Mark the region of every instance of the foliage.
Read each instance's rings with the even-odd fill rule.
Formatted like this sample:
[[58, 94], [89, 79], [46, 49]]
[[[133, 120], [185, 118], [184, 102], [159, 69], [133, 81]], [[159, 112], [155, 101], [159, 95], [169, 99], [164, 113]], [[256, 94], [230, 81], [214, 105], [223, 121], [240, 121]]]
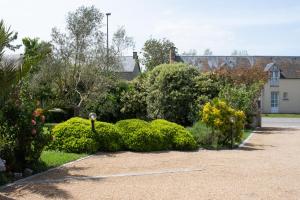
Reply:
[[180, 63], [176, 64], [164, 64], [157, 67], [150, 72], [148, 81], [149, 89], [149, 93], [147, 97], [147, 108], [148, 116], [153, 119], [160, 118], [164, 119], [184, 125], [192, 124], [196, 117], [195, 107], [196, 109], [197, 107], [196, 101], [198, 96], [195, 79], [200, 74], [196, 68]]
[[119, 131], [113, 124], [102, 122], [96, 122], [95, 126], [96, 132], [96, 140], [97, 142], [99, 147], [98, 150], [105, 151], [117, 151], [122, 149], [123, 141], [121, 137], [121, 133]]
[[3, 20], [1, 20], [0, 23], [0, 61], [4, 53], [5, 48], [7, 48], [14, 51], [20, 47], [20, 45], [12, 45], [12, 42], [16, 40], [17, 38], [18, 33], [10, 30], [10, 26], [8, 29], [5, 24]]
[[229, 104], [231, 106], [235, 109], [241, 110], [245, 112], [247, 114], [249, 114], [255, 110], [257, 106], [257, 99], [259, 98], [261, 89], [261, 83], [257, 83], [249, 86], [243, 85], [236, 86], [227, 84], [221, 90], [219, 94], [219, 98], [226, 100]]
[[23, 38], [22, 41], [25, 48], [23, 63], [23, 66], [21, 67], [31, 68], [30, 72], [33, 73], [39, 71], [39, 67], [38, 69], [40, 62], [41, 62], [46, 59], [46, 57], [50, 55], [52, 51], [51, 46], [51, 44], [43, 41], [40, 42], [38, 38], [30, 38], [26, 37], [28, 38]]
[[122, 145], [121, 135], [116, 127], [112, 124], [107, 123], [103, 122], [95, 122], [95, 131], [92, 131], [91, 124], [90, 120], [75, 117], [70, 119], [65, 122], [58, 124], [52, 129], [54, 139], [52, 143], [49, 145], [49, 149], [58, 150], [67, 152], [82, 153], [93, 153], [98, 150], [107, 151], [116, 151], [121, 149]]
[[84, 115], [87, 116], [90, 111], [94, 111], [97, 115], [97, 118], [102, 121], [111, 122], [115, 122], [124, 118], [124, 114], [121, 111], [123, 103], [121, 102], [122, 94], [127, 91], [128, 87], [128, 83], [123, 81], [117, 81], [116, 83], [112, 83], [108, 88], [108, 91], [101, 95], [95, 96], [94, 99], [90, 99], [88, 100], [84, 109]]
[[147, 70], [151, 70], [157, 66], [161, 64], [169, 63], [169, 57], [170, 49], [175, 46], [174, 43], [166, 39], [158, 39], [160, 40], [154, 39], [150, 39], [146, 41], [142, 50], [143, 50], [144, 63], [146, 67]]
[[[93, 6], [88, 7], [82, 6], [72, 12], [68, 13], [66, 21], [67, 23], [66, 32], [62, 32], [56, 28], [52, 28], [52, 55], [47, 57], [45, 61], [40, 63], [38, 67], [39, 71], [32, 78], [30, 82], [32, 95], [41, 101], [43, 105], [48, 108], [58, 107], [67, 110], [73, 109], [72, 113], [76, 116], [85, 116], [89, 107], [98, 107], [93, 103], [97, 98], [99, 103], [107, 102], [109, 108], [108, 113], [102, 113], [106, 116], [114, 118], [118, 118], [118, 108], [113, 107], [117, 104], [118, 98], [111, 93], [113, 83], [117, 80], [114, 72], [120, 67], [119, 57], [125, 49], [133, 45], [133, 39], [127, 36], [124, 28], [122, 27], [114, 34], [112, 44], [109, 48], [109, 55], [107, 55], [104, 33], [102, 29], [103, 25], [103, 13]], [[32, 48], [36, 54], [37, 48]], [[109, 103], [106, 99], [112, 100]]]
[[212, 141], [218, 144], [224, 145], [228, 145], [232, 140], [238, 142], [241, 140], [242, 134], [242, 130], [244, 126], [245, 116], [244, 111], [236, 110], [231, 107], [224, 101], [218, 99], [214, 99], [211, 103], [209, 102], [204, 105], [202, 113], [202, 120], [206, 125], [212, 129], [212, 137], [218, 141]]
[[65, 122], [58, 124], [52, 129], [53, 139], [52, 143], [49, 145], [49, 149], [57, 150], [61, 151], [77, 153], [91, 153], [96, 152], [98, 147], [96, 141], [96, 134], [92, 131], [91, 126], [91, 122], [88, 120], [76, 117], [70, 119]]
[[184, 127], [172, 122], [167, 121], [162, 119], [156, 119], [158, 120], [153, 120], [151, 123], [152, 127], [156, 128], [160, 132], [163, 134], [166, 139], [166, 142], [168, 146], [168, 149], [183, 150], [193, 150], [197, 148], [197, 146], [196, 142], [191, 134]]
[[[259, 66], [255, 66], [251, 67], [236, 67], [232, 68], [228, 67], [222, 67], [214, 71], [220, 76], [220, 78], [225, 80], [229, 83], [235, 85], [239, 85], [243, 84], [247, 86], [250, 86], [256, 83], [263, 82], [261, 83], [266, 83], [268, 76], [267, 78], [267, 73], [265, 72], [263, 67]], [[264, 85], [260, 86], [263, 87], [263, 86]]]
[[210, 128], [204, 123], [200, 120], [200, 121], [193, 123], [195, 124], [191, 127], [187, 128], [188, 131], [190, 131], [197, 143], [199, 145], [204, 148], [206, 148], [211, 149], [209, 148], [218, 149], [222, 144], [217, 144], [218, 139], [216, 134], [214, 134], [214, 133], [211, 128]]
[[7, 127], [0, 131], [0, 135], [8, 140], [7, 143], [13, 145], [6, 149], [6, 155], [9, 156], [5, 158], [8, 162], [8, 164], [11, 170], [21, 170], [32, 163], [37, 161], [45, 145], [49, 142], [50, 138], [50, 134], [47, 130], [43, 130], [43, 125], [45, 117], [42, 113], [42, 109], [37, 109], [32, 113], [32, 107], [25, 104], [15, 105], [16, 100], [15, 100], [13, 101], [7, 102], [4, 108], [2, 108], [3, 122], [2, 127]]
[[131, 118], [135, 118], [146, 119], [147, 117], [147, 104], [146, 100], [148, 92], [147, 91], [148, 88], [147, 81], [148, 74], [146, 74], [148, 73], [142, 74], [129, 83], [129, 86], [127, 90], [123, 91], [122, 95], [121, 96], [121, 102], [122, 106], [121, 111], [126, 117]]

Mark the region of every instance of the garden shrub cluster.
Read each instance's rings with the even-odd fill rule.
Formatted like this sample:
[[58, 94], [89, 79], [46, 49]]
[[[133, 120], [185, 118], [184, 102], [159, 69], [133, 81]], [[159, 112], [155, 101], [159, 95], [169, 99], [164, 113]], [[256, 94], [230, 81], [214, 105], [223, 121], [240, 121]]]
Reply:
[[57, 150], [68, 152], [81, 153], [93, 153], [98, 150], [103, 151], [112, 151], [127, 150], [147, 152], [148, 151], [171, 150], [193, 150], [197, 148], [197, 145], [191, 133], [189, 132], [183, 127], [177, 124], [163, 120], [155, 120], [151, 122], [147, 122], [139, 119], [134, 119], [122, 120], [114, 124], [102, 122], [95, 122], [95, 131], [92, 131], [90, 121], [86, 119], [76, 117], [59, 124], [54, 127], [52, 131], [53, 133], [53, 141], [47, 148]]
[[242, 137], [245, 119], [245, 115], [243, 111], [239, 110], [236, 110], [229, 106], [226, 102], [219, 99], [215, 99], [211, 102], [209, 102], [204, 105], [202, 113], [202, 120], [207, 126], [211, 128], [210, 142], [215, 144], [224, 146], [229, 145], [231, 141], [236, 142], [240, 142]]

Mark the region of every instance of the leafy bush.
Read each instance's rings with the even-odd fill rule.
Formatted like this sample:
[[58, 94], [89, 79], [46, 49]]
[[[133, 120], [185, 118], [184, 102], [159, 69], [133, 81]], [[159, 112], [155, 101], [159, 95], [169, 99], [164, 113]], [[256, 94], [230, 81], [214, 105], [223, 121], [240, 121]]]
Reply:
[[97, 122], [95, 123], [96, 135], [96, 141], [97, 141], [99, 146], [99, 150], [106, 151], [117, 151], [122, 149], [123, 141], [121, 137], [121, 135], [118, 129], [112, 124], [107, 123], [103, 122]]
[[147, 110], [149, 117], [153, 119], [160, 118], [164, 119], [184, 125], [192, 124], [195, 119], [197, 115], [196, 109], [197, 107], [196, 101], [198, 96], [197, 89], [195, 86], [195, 78], [199, 75], [199, 71], [195, 68], [181, 63], [175, 64], [164, 64], [156, 67], [150, 72], [148, 80], [149, 89], [149, 93], [147, 97]]
[[61, 149], [66, 152], [79, 153], [93, 153], [97, 151], [98, 145], [96, 141], [90, 138], [82, 137], [78, 138], [74, 137], [67, 137], [63, 142]]
[[246, 115], [247, 120], [247, 124], [251, 124], [253, 115], [254, 114], [259, 110], [257, 101], [260, 95], [263, 84], [262, 82], [261, 82], [250, 85], [245, 85], [243, 84], [236, 86], [228, 84], [224, 86], [221, 90], [219, 94], [219, 98], [223, 99], [229, 103], [229, 105], [235, 109], [242, 110]]
[[3, 158], [7, 161], [8, 169], [14, 171], [21, 171], [25, 168], [30, 166], [30, 165], [38, 160], [42, 151], [44, 147], [50, 140], [50, 136], [49, 132], [43, 131], [43, 126], [45, 119], [42, 109], [38, 109], [34, 110], [33, 106], [27, 103], [22, 99], [10, 99], [0, 111], [0, 138], [3, 142], [0, 146], [0, 150], [3, 154]]
[[148, 92], [147, 93], [148, 88], [147, 81], [148, 74], [144, 73], [139, 76], [130, 82], [128, 90], [124, 91], [121, 96], [121, 100], [122, 106], [121, 112], [127, 117], [130, 118], [134, 118], [147, 119], [147, 104], [146, 100]]
[[239, 110], [235, 110], [231, 107], [224, 101], [218, 99], [214, 99], [212, 103], [209, 102], [205, 104], [202, 113], [202, 121], [208, 126], [212, 129], [212, 137], [217, 139], [217, 144], [228, 145], [233, 138], [233, 142], [237, 141], [237, 142], [241, 140], [243, 134], [242, 130], [244, 126], [245, 116], [244, 112]]
[[67, 152], [82, 153], [82, 152], [91, 153], [96, 152], [97, 148], [96, 138], [96, 134], [92, 131], [91, 127], [91, 123], [89, 120], [80, 118], [78, 117], [74, 117], [76, 118], [72, 118], [65, 122], [58, 124], [54, 127], [52, 131], [54, 140], [53, 141], [49, 147], [51, 149], [63, 151]]
[[156, 128], [157, 129], [163, 134], [166, 139], [166, 142], [169, 149], [182, 150], [193, 150], [197, 148], [197, 145], [191, 133], [187, 131], [184, 127], [175, 123], [171, 122], [161, 119], [156, 119], [158, 120], [153, 120], [151, 123], [152, 127]]
[[116, 122], [119, 120], [124, 119], [125, 115], [125, 114], [121, 112], [123, 102], [121, 102], [122, 95], [124, 92], [125, 94], [128, 89], [128, 83], [123, 81], [117, 81], [116, 83], [112, 82], [109, 87], [108, 91], [104, 92], [101, 94], [97, 94], [93, 97], [88, 100], [87, 101], [84, 109], [86, 117], [92, 109], [97, 115], [98, 120], [104, 121], [107, 122]]
[[142, 120], [136, 119], [130, 119], [128, 120], [123, 120], [116, 123], [117, 126], [121, 132], [125, 145], [126, 148], [130, 150], [137, 151], [152, 151], [163, 150], [167, 148], [165, 145], [165, 139], [164, 135], [160, 133], [156, 128], [151, 127], [149, 123]]
[[210, 137], [212, 137], [212, 130], [205, 125], [202, 121], [201, 121], [194, 123], [195, 124], [191, 127], [187, 128], [190, 133], [191, 133], [198, 144], [202, 147], [210, 148], [211, 147], [214, 145], [213, 142], [214, 140]]

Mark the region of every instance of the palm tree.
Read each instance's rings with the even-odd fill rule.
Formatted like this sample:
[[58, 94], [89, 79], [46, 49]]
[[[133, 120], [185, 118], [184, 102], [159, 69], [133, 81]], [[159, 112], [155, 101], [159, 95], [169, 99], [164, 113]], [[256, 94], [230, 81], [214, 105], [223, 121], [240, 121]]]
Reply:
[[17, 33], [14, 32], [10, 30], [10, 27], [6, 28], [3, 20], [1, 20], [0, 23], [0, 106], [2, 106], [5, 101], [7, 97], [11, 92], [14, 86], [19, 83], [19, 82], [24, 75], [29, 71], [29, 67], [23, 68], [22, 67], [22, 58], [14, 59], [4, 57], [4, 53], [6, 48], [13, 50], [17, 49], [20, 46], [15, 46], [11, 45], [11, 42], [17, 38]]

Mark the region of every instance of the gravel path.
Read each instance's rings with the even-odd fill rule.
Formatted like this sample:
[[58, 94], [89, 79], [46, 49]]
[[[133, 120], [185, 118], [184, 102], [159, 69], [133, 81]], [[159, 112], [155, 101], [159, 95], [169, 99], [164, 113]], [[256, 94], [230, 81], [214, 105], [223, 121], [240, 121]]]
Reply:
[[77, 162], [70, 164], [65, 167], [33, 177], [17, 184], [0, 190], [0, 199], [81, 199], [85, 200], [94, 199], [185, 199], [237, 199], [270, 199], [275, 200], [284, 199], [295, 200], [300, 198], [300, 129], [290, 128], [264, 128], [254, 134], [245, 147], [235, 150], [210, 151], [202, 150], [195, 152], [177, 152], [139, 153], [125, 152], [113, 154], [99, 154]]

